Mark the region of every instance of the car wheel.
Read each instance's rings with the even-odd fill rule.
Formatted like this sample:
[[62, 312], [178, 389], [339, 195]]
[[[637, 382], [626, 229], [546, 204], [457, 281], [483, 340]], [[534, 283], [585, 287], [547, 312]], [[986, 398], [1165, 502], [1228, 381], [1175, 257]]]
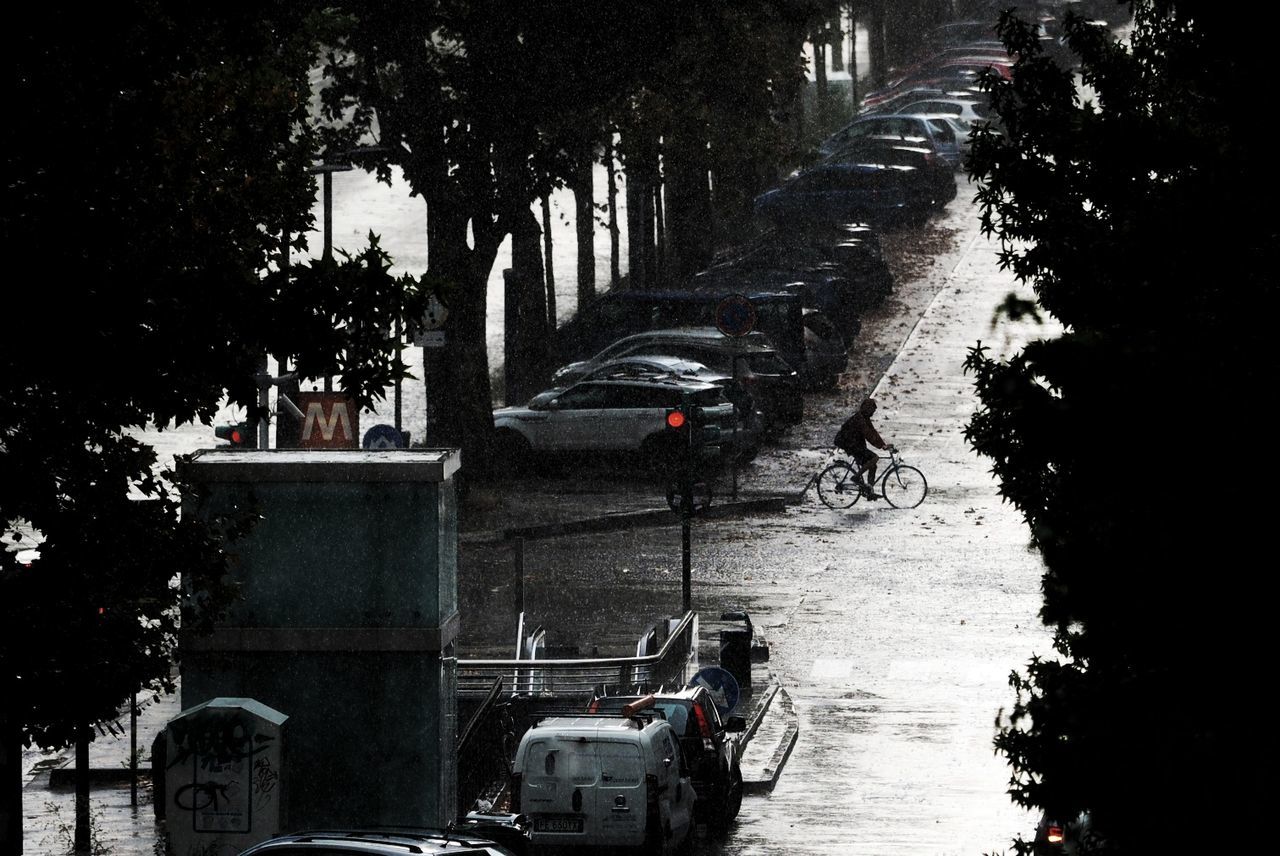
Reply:
[[511, 472], [525, 472], [531, 467], [533, 460], [531, 445], [527, 439], [516, 431], [505, 429], [497, 432], [494, 441], [494, 451], [496, 459]]
[[741, 807], [744, 787], [740, 768], [735, 764], [731, 772], [727, 790], [713, 822], [716, 831], [722, 833], [726, 831], [738, 814]]

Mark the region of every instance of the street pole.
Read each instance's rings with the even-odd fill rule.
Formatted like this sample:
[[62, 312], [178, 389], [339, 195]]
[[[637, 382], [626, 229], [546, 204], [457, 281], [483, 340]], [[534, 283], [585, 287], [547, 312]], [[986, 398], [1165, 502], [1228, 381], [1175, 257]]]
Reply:
[[130, 726], [131, 730], [130, 749], [130, 798], [131, 806], [136, 808], [138, 804], [137, 795], [137, 780], [138, 776], [137, 755], [137, 716], [138, 712], [136, 691], [131, 695], [130, 716]]
[[[402, 379], [397, 376], [394, 386], [394, 426], [397, 432], [401, 432], [402, 428]], [[401, 321], [397, 319], [394, 326], [397, 356], [401, 357], [403, 353], [403, 334]]]
[[[349, 163], [331, 162], [326, 159], [323, 163], [310, 167], [309, 174], [322, 174], [323, 221], [323, 241], [322, 258], [329, 261], [332, 257], [332, 173], [336, 171], [350, 171], [355, 168]], [[332, 392], [332, 377], [324, 377], [324, 392]], [[345, 157], [349, 152], [339, 153]]]
[[686, 511], [682, 516], [682, 613], [688, 613], [691, 609], [691, 526], [689, 513]]

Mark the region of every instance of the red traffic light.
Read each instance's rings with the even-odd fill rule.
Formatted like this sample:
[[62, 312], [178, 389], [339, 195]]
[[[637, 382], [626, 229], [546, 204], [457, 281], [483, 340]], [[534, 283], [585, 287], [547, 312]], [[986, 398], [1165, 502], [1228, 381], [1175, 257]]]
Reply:
[[666, 418], [666, 422], [669, 427], [673, 429], [679, 429], [685, 426], [686, 422], [685, 414], [680, 410], [672, 410], [667, 413]]
[[232, 425], [223, 425], [215, 427], [215, 436], [219, 439], [228, 441], [232, 447], [245, 447], [250, 436], [248, 433], [248, 426], [244, 423]]

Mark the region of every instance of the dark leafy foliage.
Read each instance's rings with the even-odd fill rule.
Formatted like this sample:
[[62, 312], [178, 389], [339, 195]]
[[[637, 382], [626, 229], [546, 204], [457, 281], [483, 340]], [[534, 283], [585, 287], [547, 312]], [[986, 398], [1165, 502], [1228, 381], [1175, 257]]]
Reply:
[[982, 402], [966, 433], [975, 449], [991, 460], [1004, 497], [1020, 509], [1045, 560], [1043, 620], [1055, 630], [1056, 659], [1035, 661], [1013, 682], [1018, 698], [996, 744], [1012, 765], [1011, 795], [1017, 802], [1069, 818], [1087, 809], [1099, 834], [1095, 852], [1142, 852], [1167, 844], [1182, 852], [1222, 852], [1245, 837], [1243, 818], [1260, 817], [1275, 736], [1254, 721], [1259, 679], [1265, 676], [1271, 585], [1259, 562], [1269, 546], [1265, 492], [1277, 473], [1266, 428], [1254, 415], [1275, 359], [1267, 323], [1275, 309], [1276, 183], [1270, 145], [1253, 124], [1248, 105], [1264, 79], [1262, 55], [1243, 24], [1196, 3], [1133, 3], [1133, 27], [1122, 43], [1111, 31], [1069, 17], [1065, 27], [1075, 70], [1046, 55], [1030, 26], [1009, 13], [1000, 20], [1003, 39], [1020, 58], [1012, 82], [988, 82], [1005, 133], [980, 132], [968, 167], [979, 183], [984, 229], [1000, 236], [1003, 263], [1034, 288], [1039, 308], [1062, 324], [1065, 334], [1032, 343], [1007, 362], [994, 361], [978, 346], [967, 359]]
[[180, 516], [175, 478], [131, 432], [141, 427], [211, 419], [224, 399], [253, 408], [259, 360], [267, 353], [291, 358], [303, 377], [338, 375], [342, 386], [367, 404], [406, 370], [385, 344], [388, 331], [418, 314], [424, 295], [414, 282], [388, 276], [389, 261], [375, 243], [356, 257], [280, 268], [281, 249], [309, 227], [316, 186], [307, 171], [317, 154], [308, 75], [336, 20], [306, 4], [268, 3], [240, 8], [131, 2], [104, 7], [33, 6], [16, 11], [4, 61], [12, 111], [3, 128], [5, 175], [0, 231], [9, 262], [5, 335], [0, 338], [0, 520], [5, 536], [20, 530], [43, 538], [40, 558], [28, 569], [6, 555], [0, 570], [0, 694], [31, 740], [57, 747], [72, 739], [76, 720], [109, 717], [133, 689], [167, 686], [174, 653], [178, 575], [197, 609], [185, 617], [188, 624], [214, 616], [229, 597], [219, 527], [240, 528], [249, 521], [218, 521], [212, 529]]

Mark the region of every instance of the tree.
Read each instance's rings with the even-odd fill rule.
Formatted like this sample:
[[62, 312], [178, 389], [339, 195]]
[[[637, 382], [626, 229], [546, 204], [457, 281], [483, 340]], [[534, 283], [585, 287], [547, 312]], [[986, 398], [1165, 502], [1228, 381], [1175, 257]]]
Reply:
[[[282, 269], [274, 261], [309, 225], [315, 185], [307, 171], [319, 149], [309, 107], [308, 75], [322, 41], [332, 40], [333, 18], [284, 2], [233, 10], [139, 2], [100, 8], [27, 7], [15, 14], [14, 37], [5, 57], [12, 111], [3, 133], [6, 173], [0, 227], [16, 290], [6, 304], [11, 322], [0, 344], [0, 525], [15, 542], [20, 531], [43, 538], [39, 560], [24, 568], [7, 556], [0, 570], [0, 689], [4, 738], [54, 748], [90, 739], [89, 725], [109, 717], [134, 690], [169, 687], [177, 621], [176, 574], [210, 619], [228, 599], [218, 530], [179, 516], [177, 484], [149, 447], [130, 436], [134, 428], [211, 419], [225, 395], [257, 417], [255, 373], [265, 353], [291, 358], [303, 378], [337, 375], [362, 404], [373, 400], [407, 369], [386, 346], [386, 331], [417, 315], [424, 296], [413, 282], [388, 276], [389, 261], [375, 243], [354, 257]], [[76, 850], [88, 848], [87, 769], [77, 790]], [[19, 774], [16, 746], [5, 745], [4, 792]], [[20, 824], [5, 826], [5, 848], [20, 842]]]
[[[343, 120], [349, 140], [374, 131], [385, 153], [364, 163], [386, 179], [395, 164], [427, 206], [430, 274], [450, 283], [450, 343], [431, 380], [443, 417], [433, 442], [460, 446], [467, 470], [483, 469], [492, 430], [491, 400], [485, 330], [487, 281], [499, 248], [508, 233], [536, 246], [537, 222], [529, 208], [548, 188], [548, 178], [567, 179], [577, 147], [563, 156], [564, 131], [628, 90], [626, 81], [658, 56], [650, 37], [668, 16], [658, 3], [642, 10], [550, 1], [517, 5], [460, 0], [429, 3], [346, 4], [350, 32], [334, 44], [325, 72], [332, 80], [323, 93], [330, 117]], [[546, 361], [540, 352], [521, 355], [532, 362]], [[527, 276], [527, 287], [542, 289], [543, 283]], [[582, 123], [594, 134], [594, 120]], [[618, 15], [633, 16], [620, 26]]]
[[1086, 810], [1099, 837], [1091, 852], [1145, 852], [1170, 842], [1156, 841], [1168, 828], [1181, 852], [1226, 852], [1254, 836], [1240, 818], [1263, 817], [1276, 736], [1257, 721], [1254, 689], [1266, 676], [1272, 588], [1257, 562], [1268, 546], [1268, 504], [1245, 498], [1240, 484], [1269, 485], [1277, 468], [1266, 441], [1273, 432], [1250, 413], [1276, 362], [1268, 331], [1257, 322], [1275, 308], [1275, 182], [1266, 139], [1246, 122], [1265, 54], [1225, 11], [1197, 3], [1145, 0], [1132, 4], [1133, 28], [1124, 41], [1073, 16], [1063, 26], [1079, 75], [1047, 55], [1033, 27], [1013, 13], [1001, 16], [1000, 35], [1018, 58], [1012, 82], [987, 81], [1004, 131], [980, 131], [969, 168], [979, 185], [983, 229], [1000, 237], [1002, 263], [1035, 289], [1035, 306], [1009, 301], [1008, 309], [1047, 313], [1063, 324], [1063, 335], [1033, 342], [1007, 361], [996, 361], [977, 345], [967, 358], [982, 405], [967, 428], [968, 441], [992, 462], [1003, 496], [1021, 511], [1045, 563], [1041, 617], [1054, 631], [1056, 657], [1037, 659], [1012, 679], [1017, 701], [995, 744], [1012, 766], [1011, 796], [1017, 803], [1071, 818]]

